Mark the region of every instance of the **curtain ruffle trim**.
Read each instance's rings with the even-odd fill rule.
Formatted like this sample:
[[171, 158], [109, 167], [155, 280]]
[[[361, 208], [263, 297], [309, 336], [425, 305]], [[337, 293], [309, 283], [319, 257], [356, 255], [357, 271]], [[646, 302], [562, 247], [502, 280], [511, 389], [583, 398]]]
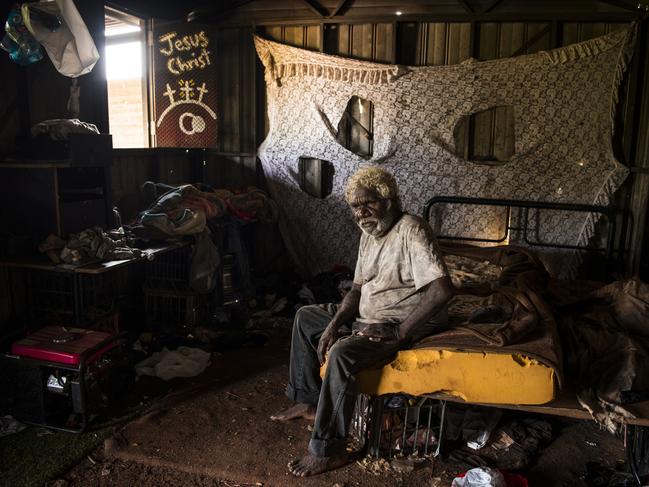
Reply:
[[289, 77], [306, 76], [322, 78], [335, 81], [356, 82], [376, 85], [389, 83], [406, 74], [410, 71], [407, 67], [396, 65], [385, 65], [314, 52], [274, 42], [255, 36], [255, 45], [259, 56], [266, 69], [266, 81], [272, 81], [279, 85], [281, 80]]
[[628, 36], [636, 29], [633, 25], [632, 28], [614, 32], [607, 35], [595, 38], [578, 43], [543, 52], [553, 64], [561, 64], [600, 54], [611, 49], [618, 48], [623, 43], [628, 44]]

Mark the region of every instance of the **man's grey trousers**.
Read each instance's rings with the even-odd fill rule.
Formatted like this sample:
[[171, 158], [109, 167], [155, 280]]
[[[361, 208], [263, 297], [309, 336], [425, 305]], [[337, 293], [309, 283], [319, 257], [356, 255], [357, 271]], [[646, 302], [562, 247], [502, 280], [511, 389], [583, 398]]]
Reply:
[[380, 367], [392, 361], [399, 348], [395, 326], [395, 336], [373, 341], [367, 337], [350, 333], [357, 328], [356, 323], [350, 327], [342, 327], [339, 332], [345, 336], [338, 340], [328, 353], [326, 373], [324, 379], [320, 379], [320, 366], [317, 355], [318, 342], [324, 330], [334, 316], [336, 308], [334, 305], [313, 305], [303, 307], [297, 312], [293, 326], [289, 384], [287, 388], [287, 396], [296, 402], [317, 405], [317, 410], [312, 437], [309, 446], [309, 451], [316, 456], [331, 456], [345, 452], [347, 435], [356, 397], [355, 380], [357, 373], [364, 369]]

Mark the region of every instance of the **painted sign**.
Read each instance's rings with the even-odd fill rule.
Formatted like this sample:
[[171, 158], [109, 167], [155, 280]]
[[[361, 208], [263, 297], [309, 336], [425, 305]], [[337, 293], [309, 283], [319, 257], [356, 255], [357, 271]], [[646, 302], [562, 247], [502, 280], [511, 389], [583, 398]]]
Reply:
[[160, 147], [215, 148], [217, 141], [216, 86], [216, 67], [214, 61], [214, 42], [208, 27], [194, 24], [180, 23], [154, 25], [153, 36], [155, 119], [156, 145]]

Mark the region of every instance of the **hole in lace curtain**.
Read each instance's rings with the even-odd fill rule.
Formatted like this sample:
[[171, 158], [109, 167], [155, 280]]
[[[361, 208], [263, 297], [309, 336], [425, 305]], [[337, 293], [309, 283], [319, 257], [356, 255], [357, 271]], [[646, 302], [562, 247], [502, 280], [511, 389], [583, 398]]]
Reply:
[[368, 159], [372, 157], [373, 145], [373, 103], [357, 96], [352, 96], [349, 100], [346, 108], [338, 124], [337, 131], [337, 142], [350, 151], [364, 158]]
[[334, 169], [333, 164], [327, 161], [314, 158], [300, 157], [298, 164], [298, 179], [301, 190], [314, 197], [319, 198], [324, 198], [331, 194], [333, 186]]
[[462, 117], [457, 124], [454, 131], [455, 144], [457, 156], [473, 163], [491, 165], [502, 165], [510, 161], [515, 152], [515, 122], [513, 106], [497, 106]]

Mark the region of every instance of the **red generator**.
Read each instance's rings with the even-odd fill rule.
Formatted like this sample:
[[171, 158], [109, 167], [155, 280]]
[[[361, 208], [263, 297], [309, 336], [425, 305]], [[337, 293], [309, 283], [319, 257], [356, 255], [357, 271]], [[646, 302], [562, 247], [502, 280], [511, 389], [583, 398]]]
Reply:
[[108, 407], [133, 383], [134, 371], [125, 335], [115, 335], [93, 330], [55, 326], [47, 326], [12, 344], [11, 352], [2, 356], [4, 390], [8, 392], [10, 413], [18, 420], [55, 429], [73, 432], [83, 432], [90, 420]]

